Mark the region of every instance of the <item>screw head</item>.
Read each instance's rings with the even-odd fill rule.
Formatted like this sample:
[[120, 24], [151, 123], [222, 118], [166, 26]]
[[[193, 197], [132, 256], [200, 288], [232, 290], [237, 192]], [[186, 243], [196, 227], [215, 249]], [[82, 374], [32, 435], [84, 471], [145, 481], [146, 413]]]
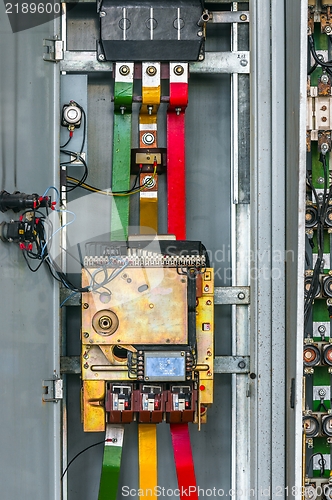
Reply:
[[83, 334], [85, 338], [88, 338], [89, 337], [89, 333], [88, 332], [84, 332], [84, 334]]
[[324, 182], [324, 178], [323, 177], [319, 177], [317, 180], [318, 183], [323, 184]]
[[119, 72], [122, 76], [126, 76], [130, 73], [130, 69], [129, 66], [125, 65], [123, 65], [119, 68]]
[[89, 304], [88, 303], [84, 303], [83, 306], [84, 309], [88, 309], [89, 308]]
[[103, 54], [99, 54], [98, 59], [98, 60], [103, 61], [105, 60], [105, 56]]
[[238, 294], [238, 298], [241, 300], [243, 300], [245, 298], [245, 294], [243, 292], [239, 292]]
[[323, 84], [327, 84], [329, 82], [329, 78], [327, 74], [322, 74], [321, 78], [320, 79]]
[[181, 65], [176, 65], [173, 70], [174, 74], [178, 76], [182, 75], [184, 72], [184, 67]]
[[241, 66], [245, 67], [246, 65], [247, 67], [248, 61], [245, 59], [241, 59], [240, 62]]
[[247, 15], [245, 14], [241, 14], [240, 18], [241, 22], [242, 20], [243, 22], [247, 20]]
[[197, 36], [201, 37], [202, 35], [203, 37], [203, 33], [201, 30], [197, 32]]
[[198, 58], [200, 60], [198, 61], [203, 61], [204, 59], [204, 55], [202, 54], [200, 54]]
[[246, 366], [245, 360], [244, 362], [243, 360], [238, 363], [238, 367], [241, 369], [244, 369]]
[[105, 11], [101, 11], [100, 13], [100, 17], [105, 17], [106, 16], [106, 12]]
[[331, 26], [327, 25], [325, 27], [325, 31], [324, 29], [325, 33], [329, 34], [330, 32], [331, 34], [332, 29]]
[[157, 71], [157, 68], [154, 66], [148, 66], [146, 70], [146, 72], [149, 76], [153, 76], [156, 75]]
[[326, 390], [324, 389], [320, 389], [318, 392], [319, 396], [325, 396], [326, 394]]
[[85, 363], [84, 366], [85, 369], [88, 369], [89, 366], [88, 363]]

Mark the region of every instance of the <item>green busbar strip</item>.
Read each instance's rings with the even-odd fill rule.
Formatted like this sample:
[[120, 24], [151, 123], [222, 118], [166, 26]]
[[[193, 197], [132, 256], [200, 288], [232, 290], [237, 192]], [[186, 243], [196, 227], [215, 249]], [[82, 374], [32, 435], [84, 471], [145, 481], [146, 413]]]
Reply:
[[[321, 32], [320, 23], [315, 23], [315, 33], [314, 31], [315, 49], [318, 50], [328, 50], [328, 38], [324, 33], [322, 34]], [[317, 86], [318, 80], [320, 77], [322, 73], [322, 69], [323, 68], [319, 67], [312, 73], [310, 80], [311, 82], [311, 86]]]
[[[330, 446], [327, 442], [326, 437], [325, 438], [321, 437], [322, 438], [314, 438], [314, 448], [310, 450], [307, 449], [307, 452], [308, 456], [315, 453], [321, 453], [324, 455], [330, 455]], [[320, 477], [320, 471], [318, 470], [314, 470], [313, 473], [313, 477]], [[330, 473], [330, 469], [326, 469], [324, 474], [323, 477], [329, 477]]]
[[121, 458], [122, 452], [122, 447], [116, 446], [110, 446], [105, 444], [103, 461], [102, 472], [100, 483], [99, 493], [98, 500], [116, 500], [117, 496], [118, 485], [119, 479]]
[[[116, 82], [114, 86], [114, 114], [113, 137], [112, 179], [112, 192], [127, 191], [130, 186], [131, 137], [132, 117], [131, 113], [132, 109], [133, 83], [126, 83]], [[129, 213], [129, 196], [112, 197], [111, 230], [111, 240], [126, 240], [128, 237]]]

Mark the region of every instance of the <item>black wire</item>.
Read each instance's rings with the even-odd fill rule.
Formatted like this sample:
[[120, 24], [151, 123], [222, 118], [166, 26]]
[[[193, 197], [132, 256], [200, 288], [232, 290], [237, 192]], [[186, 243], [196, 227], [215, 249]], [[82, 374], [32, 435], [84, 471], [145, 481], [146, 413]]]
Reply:
[[313, 34], [308, 36], [309, 47], [312, 55], [316, 63], [320, 66], [324, 68], [332, 68], [332, 63], [331, 61], [327, 61], [327, 62], [321, 60], [317, 54], [316, 50], [315, 50]]
[[70, 142], [72, 138], [72, 135], [69, 135], [69, 139], [68, 140], [64, 145], [60, 146], [60, 150], [61, 149], [67, 146]]
[[311, 455], [307, 466], [306, 474], [307, 476], [309, 475], [309, 471], [310, 465], [312, 461], [315, 456], [320, 455], [322, 460], [318, 461], [322, 463], [319, 463], [320, 467], [320, 474], [321, 478], [324, 474], [325, 472], [325, 459], [323, 458], [323, 454], [320, 452], [318, 452]]
[[101, 444], [105, 443], [108, 440], [104, 440], [99, 442], [98, 442], [91, 445], [82, 450], [74, 456], [74, 458], [69, 462], [67, 466], [63, 472], [61, 476], [61, 481], [62, 481], [70, 466], [79, 456], [88, 450], [92, 448]]
[[[72, 190], [76, 188], [76, 187], [80, 187], [83, 189], [90, 191], [90, 188], [95, 191], [97, 195], [99, 191], [103, 191], [89, 184], [86, 184], [85, 181], [79, 181], [78, 179], [74, 179], [79, 182], [77, 184], [70, 180], [67, 182], [75, 186], [74, 188], [68, 189], [67, 188], [67, 192]], [[135, 181], [133, 187], [128, 190], [124, 191], [112, 191], [113, 194], [129, 194], [138, 189], [142, 189], [143, 188], [151, 182], [150, 178], [141, 185], [137, 186], [136, 185], [138, 177], [139, 176], [136, 176]], [[86, 186], [81, 185], [84, 183]]]
[[309, 69], [307, 74], [310, 75], [315, 71], [318, 66], [318, 64], [316, 61], [313, 66]]

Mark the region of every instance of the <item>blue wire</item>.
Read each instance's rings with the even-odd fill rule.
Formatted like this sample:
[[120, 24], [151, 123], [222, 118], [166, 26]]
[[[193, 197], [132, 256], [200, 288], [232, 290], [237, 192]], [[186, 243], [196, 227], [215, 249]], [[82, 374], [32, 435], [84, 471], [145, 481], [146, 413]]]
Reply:
[[58, 232], [71, 224], [76, 220], [76, 216], [74, 212], [67, 210], [63, 210], [57, 209], [54, 211], [61, 213], [68, 213], [72, 215], [73, 215], [73, 219], [60, 227], [49, 237], [42, 248], [40, 256], [42, 258], [44, 254], [45, 249], [50, 240], [54, 237], [57, 232]]
[[60, 196], [59, 192], [57, 188], [53, 186], [49, 186], [46, 190], [42, 197], [44, 198], [52, 188], [56, 193], [57, 195], [56, 203], [58, 203], [60, 198]]
[[60, 304], [60, 308], [62, 308], [65, 303], [76, 294], [81, 293], [79, 292], [73, 292]]

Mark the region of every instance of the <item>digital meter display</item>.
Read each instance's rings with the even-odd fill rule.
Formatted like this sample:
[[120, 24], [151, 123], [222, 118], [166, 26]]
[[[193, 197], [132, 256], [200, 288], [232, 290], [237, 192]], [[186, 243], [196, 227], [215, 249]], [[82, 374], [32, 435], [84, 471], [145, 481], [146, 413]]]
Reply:
[[144, 366], [144, 376], [145, 380], [158, 381], [185, 381], [185, 357], [184, 352], [178, 352], [174, 353], [172, 352], [155, 351], [153, 352], [145, 352], [144, 357], [145, 361]]

